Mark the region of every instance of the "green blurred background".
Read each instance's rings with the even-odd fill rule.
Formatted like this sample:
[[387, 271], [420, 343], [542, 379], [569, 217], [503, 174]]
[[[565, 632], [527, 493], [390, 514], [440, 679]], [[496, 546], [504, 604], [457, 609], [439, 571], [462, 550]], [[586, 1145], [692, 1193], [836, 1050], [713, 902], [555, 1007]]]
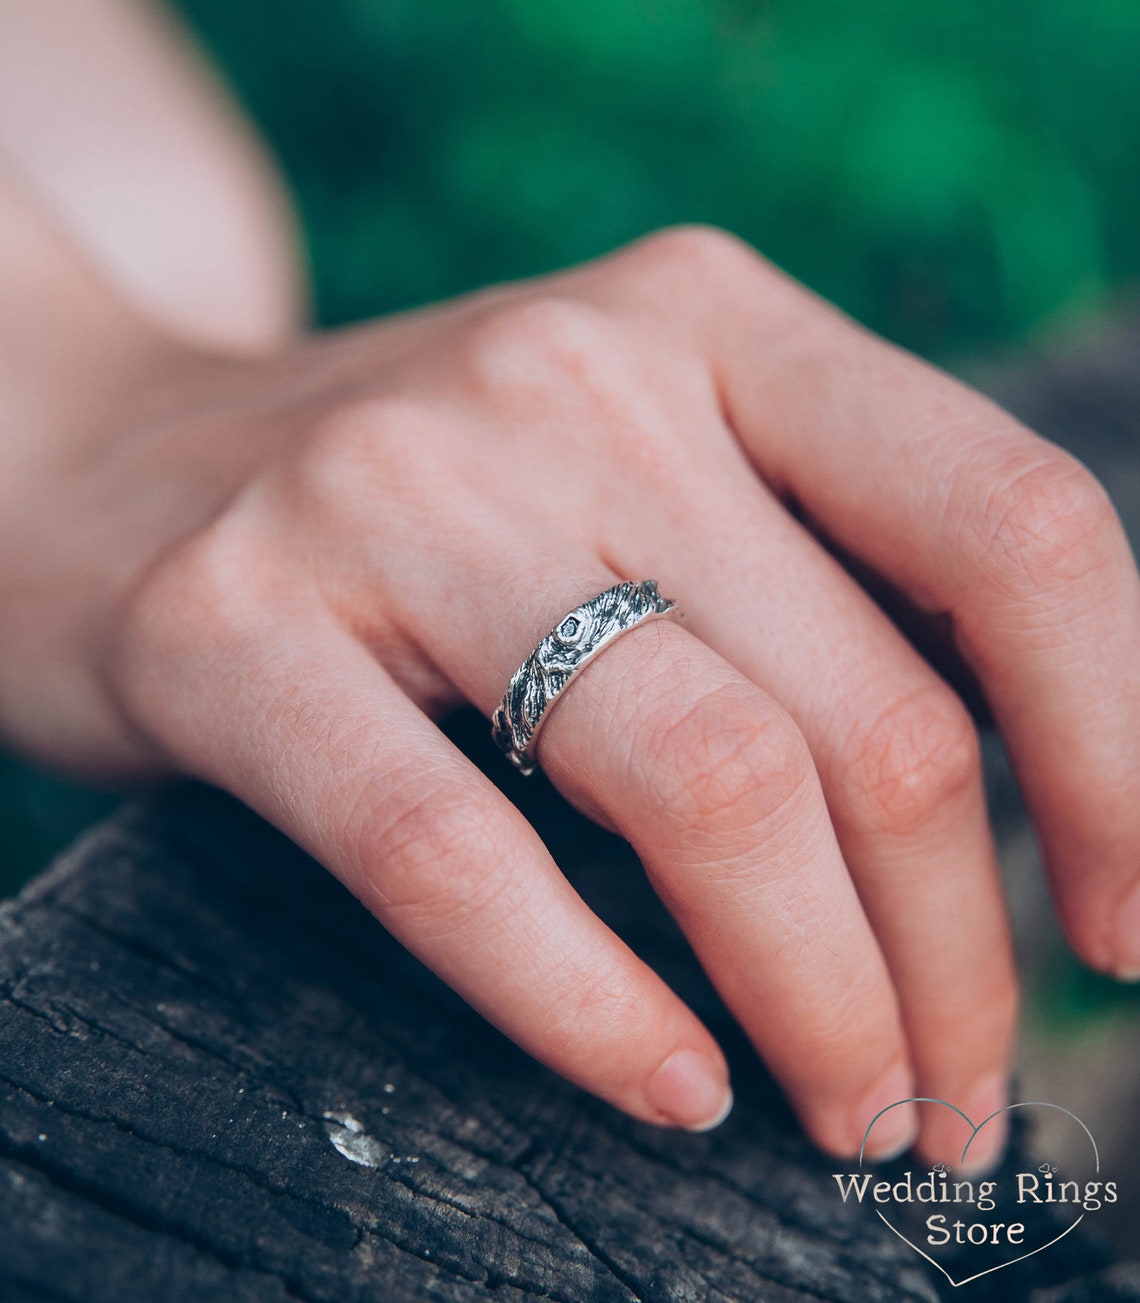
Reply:
[[[332, 324], [581, 260], [668, 222], [703, 221], [730, 227], [875, 329], [948, 365], [1100, 310], [1134, 284], [1140, 271], [1140, 4], [1135, 0], [1051, 0], [925, 4], [909, 0], [224, 0], [184, 0], [180, 7], [227, 74], [284, 164], [302, 211], [321, 322]], [[109, 801], [0, 761], [1, 894], [12, 890]]]
[[1140, 172], [1140, 6], [1133, 0], [919, 3], [912, 0], [240, 0], [183, 0], [183, 6], [277, 150], [298, 194], [308, 231], [322, 321], [334, 323], [587, 258], [665, 223], [696, 220], [728, 226], [872, 326], [928, 354], [944, 356], [1023, 333], [1055, 314], [1088, 309], [1140, 271], [1137, 189]]

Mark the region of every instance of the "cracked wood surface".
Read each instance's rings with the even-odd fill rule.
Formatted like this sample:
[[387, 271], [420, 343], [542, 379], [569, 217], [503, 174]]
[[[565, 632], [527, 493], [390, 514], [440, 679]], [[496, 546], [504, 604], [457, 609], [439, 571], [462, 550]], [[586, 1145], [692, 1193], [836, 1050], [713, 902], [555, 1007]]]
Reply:
[[[935, 1300], [940, 1290], [923, 1263], [864, 1210], [843, 1207], [828, 1186], [834, 1165], [809, 1149], [650, 893], [630, 852], [613, 838], [568, 818], [540, 786], [529, 810], [565, 861], [569, 844], [590, 867], [573, 874], [581, 890], [697, 1007], [729, 1049], [737, 1092], [737, 1110], [720, 1130], [701, 1136], [665, 1132], [627, 1119], [554, 1077], [509, 1044], [400, 948], [326, 873], [230, 799], [187, 784], [144, 800], [95, 830], [0, 915], [0, 1297], [8, 1303], [36, 1300], [225, 1299], [326, 1301], [546, 1299], [559, 1300]], [[1140, 1298], [1132, 1276], [1114, 1293], [1105, 1252], [1074, 1236], [1042, 1257], [1003, 1273], [1001, 1298], [1047, 1298], [1043, 1287], [1070, 1279], [1064, 1298]]]
[[[865, 1209], [843, 1206], [829, 1187], [834, 1164], [811, 1149], [654, 898], [629, 848], [569, 813], [541, 778], [528, 784], [507, 773], [480, 720], [459, 719], [454, 733], [530, 816], [583, 895], [704, 1017], [729, 1054], [738, 1104], [725, 1126], [702, 1137], [661, 1131], [625, 1118], [542, 1069], [503, 1039], [406, 953], [320, 868], [232, 800], [188, 783], [142, 799], [93, 832], [0, 913], [0, 1301], [296, 1300], [318, 1303], [519, 1300], [669, 1301], [920, 1300], [960, 1297]], [[1139, 331], [1134, 322], [1061, 368], [1046, 361], [994, 386], [1013, 408], [1084, 457], [1108, 482], [1135, 539], [1140, 521]], [[1140, 1272], [1079, 1231], [1042, 1255], [969, 1286], [971, 1302], [1140, 1300]]]

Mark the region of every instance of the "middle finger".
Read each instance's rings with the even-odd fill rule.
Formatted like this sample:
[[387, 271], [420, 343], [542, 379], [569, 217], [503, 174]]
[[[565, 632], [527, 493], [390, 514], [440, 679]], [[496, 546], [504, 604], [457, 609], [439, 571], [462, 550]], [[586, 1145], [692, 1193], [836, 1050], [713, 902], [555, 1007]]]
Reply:
[[[725, 437], [720, 446], [712, 437], [701, 442], [704, 473], [687, 476], [683, 549], [670, 545], [680, 526], [658, 499], [657, 513], [629, 512], [629, 518], [650, 521], [610, 542], [611, 552], [635, 570], [653, 560], [685, 596], [690, 628], [786, 707], [805, 736], [815, 761], [843, 854], [895, 982], [920, 1094], [951, 1101], [979, 1120], [1005, 1106], [1017, 991], [1008, 929], [985, 802], [976, 733], [961, 702], [834, 559], [793, 519]], [[946, 1159], [962, 1143], [952, 1113], [931, 1107], [923, 1118], [922, 1148], [932, 1158]], [[992, 1158], [1002, 1140], [996, 1127], [986, 1129], [987, 1153], [970, 1151], [975, 1165]]]

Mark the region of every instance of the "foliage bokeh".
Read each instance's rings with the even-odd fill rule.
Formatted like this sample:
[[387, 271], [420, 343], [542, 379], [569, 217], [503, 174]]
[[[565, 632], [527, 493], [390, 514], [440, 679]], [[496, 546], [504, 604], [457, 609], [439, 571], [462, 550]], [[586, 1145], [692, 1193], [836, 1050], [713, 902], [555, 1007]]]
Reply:
[[530, 274], [592, 256], [660, 225], [700, 220], [729, 227], [871, 326], [924, 353], [943, 357], [1023, 333], [1050, 316], [1088, 308], [1139, 273], [1140, 7], [1132, 0], [1039, 0], [1034, 5], [961, 0], [952, 5], [915, 4], [913, 0], [352, 0], [181, 0], [183, 9], [225, 68], [286, 166], [305, 215], [322, 321], [331, 323], [449, 295], [488, 281]]
[[[301, 205], [320, 321], [330, 325], [579, 261], [664, 224], [699, 220], [729, 227], [873, 328], [931, 357], [951, 360], [1097, 308], [1140, 276], [1140, 93], [1140, 7], [1135, 0], [1053, 0], [997, 5], [976, 0], [937, 5], [895, 0], [321, 0], [182, 0], [181, 8], [277, 152]], [[103, 803], [7, 762], [0, 769], [0, 814], [9, 854], [0, 869], [0, 894], [13, 888]]]

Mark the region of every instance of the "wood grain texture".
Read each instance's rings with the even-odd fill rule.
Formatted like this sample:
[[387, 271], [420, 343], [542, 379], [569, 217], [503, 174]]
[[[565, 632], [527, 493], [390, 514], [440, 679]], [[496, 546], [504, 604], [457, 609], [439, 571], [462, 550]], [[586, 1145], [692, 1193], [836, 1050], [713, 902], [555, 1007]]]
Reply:
[[[0, 1294], [6, 1300], [246, 1299], [463, 1301], [539, 1297], [554, 1300], [936, 1300], [940, 1290], [921, 1261], [870, 1216], [837, 1201], [828, 1162], [807, 1147], [756, 1060], [730, 1025], [622, 844], [558, 811], [549, 790], [534, 798], [533, 818], [579, 849], [578, 887], [706, 1016], [729, 1050], [739, 1103], [726, 1126], [704, 1137], [663, 1131], [627, 1119], [548, 1073], [504, 1040], [398, 946], [325, 872], [229, 798], [188, 784], [139, 802], [93, 832], [0, 914]], [[1003, 1299], [1071, 1278], [1075, 1290], [1049, 1298], [1140, 1298], [1140, 1279], [1129, 1275], [1123, 1295], [1095, 1282], [1109, 1255], [1077, 1236], [1001, 1276]], [[347, 1158], [332, 1139], [368, 1158], [374, 1167]]]

